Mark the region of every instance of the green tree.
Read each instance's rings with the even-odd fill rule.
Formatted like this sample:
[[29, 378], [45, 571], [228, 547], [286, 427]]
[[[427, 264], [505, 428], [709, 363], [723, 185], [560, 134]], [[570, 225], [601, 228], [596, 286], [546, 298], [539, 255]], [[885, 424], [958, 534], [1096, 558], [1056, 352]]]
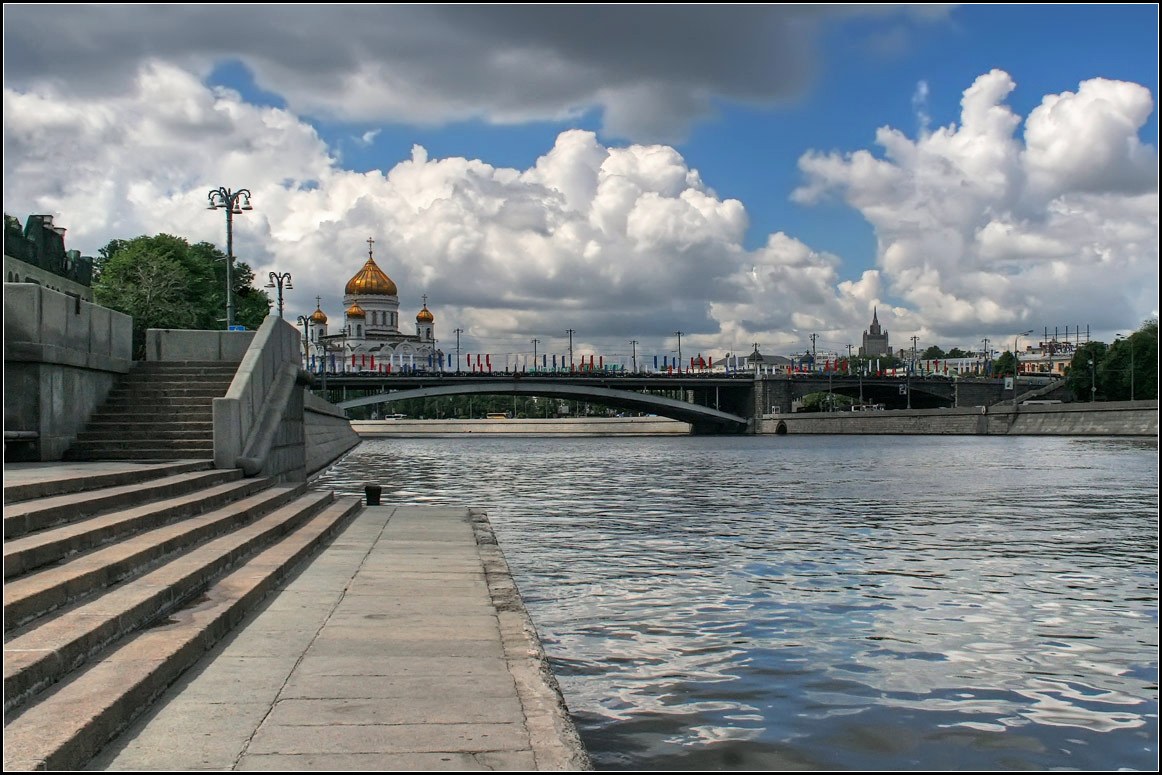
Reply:
[[947, 352], [945, 357], [952, 359], [955, 358], [966, 358], [973, 357], [974, 353], [967, 352], [956, 347], [953, 347]]
[[1101, 386], [1097, 372], [1108, 349], [1106, 343], [1093, 341], [1085, 344], [1077, 349], [1069, 367], [1065, 382], [1076, 399], [1080, 401], [1097, 400]]
[[1009, 351], [1005, 351], [992, 363], [992, 372], [993, 376], [999, 376], [1012, 375], [1014, 371], [1014, 366], [1015, 356]]
[[947, 356], [945, 353], [939, 346], [933, 345], [927, 348], [919, 357], [922, 360], [934, 360], [943, 359]]
[[[93, 288], [96, 302], [133, 316], [135, 351], [140, 355], [144, 346], [144, 333], [147, 328], [181, 328], [218, 331], [224, 327], [225, 309], [225, 255], [212, 244], [203, 242], [191, 246], [185, 239], [165, 234], [142, 236], [129, 240], [113, 240], [100, 250]], [[253, 329], [258, 327], [269, 312], [271, 301], [265, 293], [253, 287], [254, 274], [246, 264], [236, 261], [233, 276], [235, 292], [235, 322]]]
[[1157, 398], [1157, 320], [1150, 320], [1126, 339], [1118, 339], [1106, 351], [1097, 369], [1099, 393], [1105, 400], [1124, 400]]

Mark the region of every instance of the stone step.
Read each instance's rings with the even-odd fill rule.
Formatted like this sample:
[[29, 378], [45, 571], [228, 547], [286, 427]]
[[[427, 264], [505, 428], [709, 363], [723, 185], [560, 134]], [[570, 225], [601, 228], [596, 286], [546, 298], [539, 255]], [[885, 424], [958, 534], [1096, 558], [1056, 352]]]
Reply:
[[168, 443], [163, 440], [137, 439], [133, 440], [113, 440], [113, 442], [76, 442], [65, 451], [64, 460], [214, 460], [214, 443], [207, 439], [191, 440], [172, 440]]
[[149, 480], [91, 490], [83, 493], [71, 493], [41, 498], [37, 500], [6, 505], [3, 514], [3, 536], [6, 541], [37, 531], [116, 509], [188, 493], [207, 487], [241, 479], [243, 473], [238, 469], [216, 470], [211, 469], [172, 475]]
[[95, 450], [88, 450], [82, 453], [74, 453], [71, 449], [66, 452], [63, 460], [79, 462], [107, 460], [115, 461], [155, 462], [169, 460], [186, 460], [195, 459], [202, 460], [212, 463], [213, 457], [213, 449], [197, 450], [180, 450], [160, 448], [137, 450], [127, 450], [112, 448], [103, 448]]
[[183, 368], [236, 368], [243, 362], [239, 360], [138, 360], [134, 362], [134, 368], [150, 369]]
[[159, 464], [144, 464], [128, 470], [122, 467], [112, 471], [103, 470], [99, 462], [91, 466], [92, 471], [79, 476], [71, 475], [56, 477], [50, 476], [34, 481], [11, 485], [5, 477], [4, 492], [5, 510], [13, 503], [39, 498], [44, 498], [148, 481], [184, 472], [208, 470], [212, 463], [202, 460]]
[[115, 388], [109, 392], [106, 401], [119, 401], [145, 398], [151, 400], [155, 398], [182, 398], [221, 397], [225, 395], [226, 389], [216, 385], [199, 385], [161, 386], [146, 384]]
[[125, 440], [140, 441], [154, 440], [158, 441], [201, 440], [212, 443], [213, 437], [212, 423], [199, 423], [211, 426], [207, 428], [184, 429], [180, 428], [169, 428], [163, 423], [124, 423], [120, 424], [104, 423], [95, 426], [90, 424], [87, 430], [80, 432], [77, 436], [77, 442], [96, 442]]
[[139, 398], [122, 398], [109, 400], [102, 404], [95, 414], [99, 414], [103, 417], [118, 416], [130, 418], [139, 414], [175, 411], [194, 411], [198, 410], [212, 411], [213, 397], [206, 396], [186, 397], [153, 397], [147, 400], [143, 400]]
[[119, 381], [119, 384], [126, 383], [137, 384], [149, 382], [203, 382], [219, 384], [230, 384], [236, 376], [232, 370], [212, 371], [195, 370], [183, 371], [148, 371], [134, 370], [124, 375]]
[[[15, 714], [8, 714], [5, 730], [4, 770], [78, 769], [85, 765], [101, 747], [149, 707], [150, 703], [218, 641], [305, 559], [327, 542], [360, 508], [356, 499], [341, 499], [283, 538], [239, 566], [215, 583], [206, 581], [204, 594], [170, 613], [167, 621], [159, 621], [92, 657], [87, 664]], [[152, 585], [167, 590], [175, 576], [193, 572], [171, 567], [172, 563], [157, 569], [161, 577]], [[31, 649], [14, 653], [39, 656], [41, 652]], [[147, 586], [148, 575], [138, 581]], [[5, 659], [6, 679], [10, 663]]]
[[89, 422], [111, 422], [115, 421], [134, 422], [154, 422], [161, 418], [173, 418], [177, 421], [206, 421], [212, 418], [212, 401], [202, 403], [192, 403], [186, 406], [160, 405], [146, 405], [116, 409], [108, 407], [100, 407], [91, 417]]
[[[212, 433], [211, 438], [177, 439], [162, 440], [140, 439], [116, 439], [85, 441], [77, 440], [69, 451], [82, 452], [89, 452], [109, 448], [131, 452], [139, 450], [157, 449], [178, 450], [186, 449], [193, 450], [204, 450], [212, 447]], [[199, 455], [191, 455], [188, 457], [199, 457]]]
[[[61, 619], [70, 610], [82, 608], [102, 591], [149, 571], [165, 559], [242, 526], [279, 509], [307, 491], [306, 483], [272, 488], [267, 480], [262, 490], [213, 510], [147, 531], [71, 560], [5, 583], [5, 624], [9, 641], [19, 638], [26, 632], [44, 628], [43, 618], [56, 611], [49, 620]], [[15, 619], [19, 626], [9, 626], [8, 617]]]
[[140, 420], [136, 418], [126, 418], [107, 416], [91, 420], [86, 429], [94, 431], [102, 431], [119, 428], [134, 432], [139, 431], [147, 432], [151, 429], [185, 431], [204, 431], [212, 434], [213, 426], [212, 420], [168, 420], [172, 415], [167, 413], [163, 417], [160, 413], [156, 420]]
[[[270, 485], [267, 479], [245, 479], [221, 484], [154, 503], [148, 503], [112, 513], [94, 515], [83, 520], [36, 532], [3, 543], [4, 579], [12, 578], [48, 564], [58, 562], [73, 555], [95, 549], [104, 544], [144, 530], [149, 530], [184, 517], [192, 516], [248, 496]], [[18, 624], [5, 620], [5, 628]]]

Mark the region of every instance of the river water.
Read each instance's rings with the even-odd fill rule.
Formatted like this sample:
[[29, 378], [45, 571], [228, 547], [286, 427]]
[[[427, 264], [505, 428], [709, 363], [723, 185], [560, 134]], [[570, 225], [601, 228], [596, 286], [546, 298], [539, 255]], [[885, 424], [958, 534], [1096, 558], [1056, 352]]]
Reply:
[[785, 436], [638, 438], [462, 438], [367, 440], [317, 482], [359, 496], [366, 481], [381, 483], [385, 503], [454, 504], [486, 509], [580, 733], [598, 769], [836, 769], [841, 770], [1158, 769], [1158, 449], [1154, 439], [1024, 437]]

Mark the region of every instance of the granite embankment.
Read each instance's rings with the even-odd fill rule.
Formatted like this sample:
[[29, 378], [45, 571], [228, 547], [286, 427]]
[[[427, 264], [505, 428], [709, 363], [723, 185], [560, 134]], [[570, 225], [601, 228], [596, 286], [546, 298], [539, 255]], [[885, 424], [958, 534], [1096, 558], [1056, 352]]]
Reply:
[[690, 424], [662, 417], [556, 418], [418, 420], [407, 418], [372, 421], [352, 420], [351, 427], [363, 438], [390, 437], [435, 436], [473, 434], [560, 436], [657, 435], [689, 434]]

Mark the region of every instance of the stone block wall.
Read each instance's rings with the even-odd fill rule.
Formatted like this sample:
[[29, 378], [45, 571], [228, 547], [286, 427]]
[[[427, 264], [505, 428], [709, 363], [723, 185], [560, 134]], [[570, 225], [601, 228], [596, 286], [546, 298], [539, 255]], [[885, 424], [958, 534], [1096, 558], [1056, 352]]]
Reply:
[[126, 315], [32, 283], [4, 283], [4, 378], [5, 430], [36, 434], [31, 440], [5, 444], [5, 460], [58, 461], [120, 378], [132, 366], [132, 319]]
[[359, 444], [360, 438], [343, 412], [333, 405], [307, 390], [302, 390], [304, 407], [303, 418], [305, 451], [305, 476], [310, 477], [322, 471], [351, 449]]
[[759, 433], [816, 434], [1016, 435], [1069, 435], [1158, 436], [1158, 401], [1074, 403], [1074, 404], [1021, 406], [1016, 409], [1008, 405], [989, 407], [966, 407], [924, 410], [897, 410], [893, 411], [777, 414], [765, 415]]

